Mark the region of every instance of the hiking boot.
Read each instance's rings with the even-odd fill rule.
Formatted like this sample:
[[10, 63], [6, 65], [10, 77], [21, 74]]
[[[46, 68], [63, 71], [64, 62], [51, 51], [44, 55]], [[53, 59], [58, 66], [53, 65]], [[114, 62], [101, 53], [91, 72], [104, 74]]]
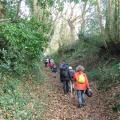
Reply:
[[83, 107], [87, 105], [85, 104], [84, 102], [82, 105]]
[[78, 105], [78, 108], [82, 108], [83, 106], [82, 105]]

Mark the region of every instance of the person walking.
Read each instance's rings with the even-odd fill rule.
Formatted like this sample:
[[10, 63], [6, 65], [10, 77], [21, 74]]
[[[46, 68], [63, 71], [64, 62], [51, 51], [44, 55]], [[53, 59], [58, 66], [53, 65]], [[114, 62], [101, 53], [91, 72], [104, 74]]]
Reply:
[[69, 92], [69, 79], [70, 81], [69, 76], [67, 65], [63, 70], [62, 73], [63, 71], [62, 75], [63, 79], [63, 86], [64, 94], [70, 93]]
[[60, 65], [60, 80], [63, 84], [63, 88], [64, 94], [67, 94], [69, 91], [69, 77], [68, 68], [68, 64], [63, 60], [61, 64]]
[[73, 81], [73, 77], [75, 73], [75, 70], [73, 70], [72, 66], [69, 66], [68, 72], [69, 76], [69, 89], [71, 97], [73, 97], [73, 93], [72, 95], [74, 87]]
[[56, 78], [57, 74], [57, 66], [54, 64], [52, 69], [53, 77]]
[[49, 59], [47, 57], [44, 61], [45, 68], [46, 66], [47, 68], [47, 65], [49, 61]]
[[55, 64], [53, 59], [49, 59], [48, 66], [51, 70], [51, 72], [54, 65]]
[[64, 76], [63, 77], [63, 72], [66, 66], [67, 67], [68, 66], [66, 62], [64, 61], [66, 60], [62, 60], [62, 61], [59, 66], [60, 74], [60, 82], [63, 82]]
[[78, 106], [78, 108], [80, 108], [84, 106], [85, 104], [85, 91], [88, 89], [90, 89], [89, 82], [87, 77], [85, 73], [84, 72], [85, 68], [82, 66], [80, 65], [76, 67], [76, 71], [73, 77], [74, 82], [75, 80], [74, 85], [75, 89], [77, 92]]

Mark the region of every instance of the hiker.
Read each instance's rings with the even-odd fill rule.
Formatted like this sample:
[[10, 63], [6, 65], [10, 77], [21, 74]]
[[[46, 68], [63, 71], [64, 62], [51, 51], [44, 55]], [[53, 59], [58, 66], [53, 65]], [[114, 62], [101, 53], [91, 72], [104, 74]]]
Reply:
[[49, 69], [50, 67], [50, 58], [48, 58], [48, 64], [47, 65]]
[[53, 59], [49, 59], [48, 66], [51, 70], [52, 70], [52, 69], [54, 65], [54, 60]]
[[49, 61], [49, 59], [47, 57], [44, 61], [45, 68], [46, 66], [47, 68], [47, 65]]
[[54, 63], [54, 60], [52, 59], [50, 59], [50, 63]]
[[69, 66], [69, 69], [68, 69], [70, 80], [73, 81], [73, 77], [75, 73], [75, 70], [73, 70], [72, 66]]
[[73, 78], [75, 82], [74, 81], [74, 86], [77, 92], [78, 104], [78, 108], [80, 108], [84, 106], [85, 106], [85, 92], [87, 89], [91, 89], [90, 88], [87, 76], [86, 75], [84, 72], [85, 68], [82, 66], [80, 65], [76, 67], [76, 71]]
[[73, 77], [75, 73], [75, 70], [73, 70], [72, 66], [69, 66], [68, 72], [69, 76], [69, 89], [72, 97], [72, 95], [74, 86], [73, 81]]
[[69, 79], [68, 68], [68, 64], [63, 60], [61, 64], [60, 65], [60, 79], [63, 84], [63, 89], [65, 94], [67, 94], [69, 91], [69, 84], [68, 86]]
[[60, 63], [59, 67], [60, 71], [60, 81], [63, 82], [63, 77], [62, 73], [63, 69], [63, 65], [66, 64], [64, 60]]
[[53, 77], [56, 78], [57, 68], [58, 67], [54, 64], [52, 69]]
[[61, 64], [59, 65], [60, 73], [60, 81], [63, 82], [63, 73], [62, 75], [63, 71], [63, 70], [66, 66], [68, 68], [69, 67], [67, 63], [66, 64], [65, 60], [62, 60]]

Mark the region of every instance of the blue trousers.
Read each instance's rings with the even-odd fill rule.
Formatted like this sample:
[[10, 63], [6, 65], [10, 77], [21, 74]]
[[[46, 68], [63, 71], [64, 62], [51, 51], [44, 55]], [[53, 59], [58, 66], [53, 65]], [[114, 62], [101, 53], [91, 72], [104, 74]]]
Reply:
[[69, 83], [68, 85], [69, 81], [68, 80], [64, 80], [63, 83], [63, 89], [65, 94], [67, 94], [69, 91]]
[[85, 95], [84, 90], [77, 90], [77, 94], [78, 102], [79, 105], [84, 105], [85, 103]]

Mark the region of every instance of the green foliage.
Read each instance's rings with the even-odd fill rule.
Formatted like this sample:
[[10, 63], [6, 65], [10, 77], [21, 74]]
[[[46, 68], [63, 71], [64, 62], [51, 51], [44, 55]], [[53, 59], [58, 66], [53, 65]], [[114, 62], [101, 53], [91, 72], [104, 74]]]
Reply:
[[[90, 45], [99, 49], [103, 44], [101, 40], [101, 36], [97, 33], [98, 32], [90, 34], [79, 32], [78, 36], [80, 41], [78, 42], [84, 41], [85, 43]], [[80, 44], [80, 43], [79, 42], [79, 44]]]
[[[44, 112], [44, 106], [41, 101], [43, 100], [41, 99], [31, 97], [32, 87], [31, 85], [24, 83], [28, 81], [34, 81], [33, 84], [38, 83], [34, 85], [41, 84], [42, 84], [45, 79], [45, 76], [41, 68], [43, 68], [41, 61], [43, 55], [43, 51], [45, 47], [46, 47], [48, 42], [49, 36], [48, 36], [51, 25], [51, 21], [47, 21], [48, 15], [49, 17], [49, 12], [46, 10], [44, 10], [44, 15], [45, 19], [40, 21], [41, 20], [36, 20], [36, 19], [33, 15], [33, 18], [29, 18], [30, 20], [17, 19], [13, 19], [15, 18], [19, 8], [16, 7], [20, 7], [18, 5], [18, 1], [9, 0], [5, 0], [4, 2], [5, 12], [5, 17], [7, 18], [11, 18], [12, 21], [7, 22], [0, 24], [0, 78], [0, 109], [1, 107], [0, 113], [3, 117], [5, 119], [14, 120], [12, 119], [23, 120], [28, 120], [39, 119], [42, 115], [43, 110]], [[47, 0], [49, 1], [40, 1], [46, 3], [48, 4], [43, 4], [42, 9], [48, 5], [52, 5], [52, 0]], [[28, 5], [28, 3], [32, 6], [32, 1], [28, 0], [30, 1], [26, 1]], [[29, 108], [29, 104], [33, 104], [33, 108]], [[40, 95], [43, 96], [45, 95]]]
[[5, 17], [10, 18], [15, 18], [17, 11], [17, 6], [18, 2], [14, 0], [4, 0], [5, 13]]
[[[54, 53], [54, 55], [52, 55], [52, 57], [55, 61], [57, 65], [58, 63], [58, 66], [61, 61], [59, 60], [61, 60], [61, 56], [58, 55], [58, 53]], [[63, 56], [62, 59], [64, 59]], [[64, 55], [64, 57], [65, 57], [65, 56]]]
[[[17, 74], [24, 73], [29, 67], [33, 67], [33, 64], [30, 63], [34, 63], [42, 56], [42, 52], [44, 48], [47, 44], [48, 38], [45, 34], [49, 31], [49, 27], [45, 27], [45, 24], [39, 22], [32, 19], [29, 21], [22, 21], [16, 24], [12, 23], [8, 23], [2, 24], [0, 25], [0, 29], [1, 39], [6, 43], [5, 46], [1, 47], [1, 51], [0, 51], [2, 56], [0, 64], [0, 68], [3, 68], [4, 70], [17, 72]], [[44, 28], [44, 34], [41, 30], [43, 26]]]
[[[71, 46], [67, 45], [69, 46], [65, 46], [61, 47], [62, 53], [65, 53], [63, 57], [65, 58], [63, 59], [65, 59], [69, 62], [73, 62], [73, 63], [77, 60], [82, 61], [80, 60], [85, 61], [87, 59], [88, 59], [89, 56], [93, 54], [97, 54], [99, 50], [97, 47], [89, 42], [87, 42], [81, 39], [81, 40], [78, 41]], [[73, 51], [71, 51], [72, 48]]]
[[[99, 54], [101, 49], [100, 47], [102, 43], [99, 41], [100, 36], [93, 36], [89, 37], [85, 36], [82, 34], [80, 34], [79, 37], [80, 41], [79, 41], [74, 44], [73, 44], [72, 48], [75, 49], [73, 52], [69, 51], [70, 46], [66, 46], [61, 48], [63, 54], [62, 57], [63, 58], [68, 62], [71, 64], [82, 64], [86, 66], [87, 66], [86, 69], [88, 72], [89, 79], [94, 81], [94, 80], [98, 82], [98, 89], [103, 90], [107, 90], [113, 86], [111, 85], [119, 84], [120, 82], [120, 73], [119, 75], [120, 67], [119, 59], [114, 59], [109, 56], [109, 53], [108, 55], [103, 53], [102, 55], [100, 54]], [[60, 59], [60, 56], [58, 55], [55, 57], [58, 59]], [[66, 49], [68, 48], [68, 50], [66, 53]], [[89, 62], [88, 60], [89, 58]]]
[[[25, 81], [24, 82], [16, 79], [10, 78], [10, 76], [9, 75], [9, 79], [6, 80], [0, 84], [0, 106], [1, 110], [0, 113], [5, 120], [9, 119], [10, 120], [16, 119], [19, 120], [30, 120], [37, 119], [41, 118], [43, 111], [44, 113], [45, 107], [42, 101], [47, 102], [47, 96], [46, 92], [43, 94], [41, 94], [41, 98], [40, 99], [37, 97], [34, 98], [33, 89], [32, 87], [35, 85], [35, 87], [34, 89], [38, 86], [34, 84], [34, 82], [32, 85]], [[31, 107], [32, 106], [34, 107]]]
[[112, 108], [114, 112], [120, 112], [120, 104], [115, 104], [113, 108]]
[[38, 0], [39, 3], [42, 8], [45, 8], [47, 5], [52, 6], [54, 2], [54, 0]]
[[[45, 73], [44, 73], [42, 68], [44, 67], [42, 63], [41, 65], [40, 61], [39, 63], [37, 62], [38, 63], [33, 63], [32, 71], [31, 72], [31, 76], [34, 81], [33, 82], [33, 83], [42, 84], [45, 80], [45, 75], [46, 77]], [[29, 73], [29, 75], [30, 75], [30, 74]]]
[[8, 80], [7, 80], [2, 84], [0, 92], [1, 96], [0, 94], [1, 98], [0, 96], [0, 106], [3, 113], [2, 113], [5, 119], [13, 119], [18, 109], [21, 110], [22, 110], [25, 105], [26, 105], [28, 101], [25, 99], [23, 97], [18, 89], [17, 89], [20, 83], [20, 81], [15, 79], [10, 80], [12, 79]]
[[[41, 8], [44, 9], [49, 6], [50, 7], [54, 4], [54, 0], [38, 0], [38, 3]], [[27, 0], [25, 1], [27, 5], [31, 8], [31, 13], [33, 9], [33, 0]]]
[[120, 66], [119, 62], [118, 64], [114, 64], [112, 67], [108, 66], [102, 66], [95, 70], [89, 72], [89, 76], [91, 80], [96, 80], [98, 83], [98, 89], [103, 90], [107, 90], [111, 88], [113, 86], [111, 85], [116, 85], [120, 83], [120, 77], [119, 70], [120, 72], [120, 68], [119, 64]]

